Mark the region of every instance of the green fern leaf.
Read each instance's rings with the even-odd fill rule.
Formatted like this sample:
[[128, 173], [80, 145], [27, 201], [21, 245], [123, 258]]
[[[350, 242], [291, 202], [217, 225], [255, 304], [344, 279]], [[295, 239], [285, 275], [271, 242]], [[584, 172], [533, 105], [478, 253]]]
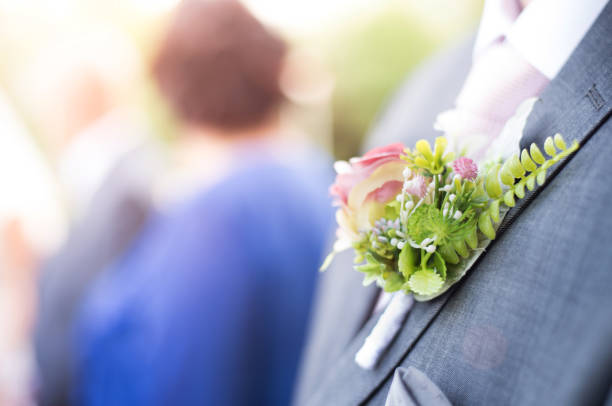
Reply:
[[544, 144], [544, 149], [547, 154], [552, 157], [554, 157], [555, 156], [557, 152], [555, 148], [553, 138], [551, 137], [547, 137]]
[[466, 236], [465, 240], [468, 245], [471, 249], [476, 249], [478, 245], [478, 242], [477, 229], [475, 225]]
[[520, 182], [518, 183], [517, 183], [514, 189], [514, 192], [518, 198], [524, 198], [525, 194], [525, 187], [524, 183]]
[[498, 175], [501, 165], [497, 164], [490, 169], [486, 176], [485, 188], [487, 193], [491, 198], [495, 199], [501, 196], [502, 192], [502, 187], [498, 179]]
[[513, 207], [515, 206], [514, 191], [512, 190], [508, 190], [504, 195], [504, 203], [509, 207]]
[[490, 215], [493, 220], [493, 221], [498, 222], [500, 221], [500, 216], [499, 207], [500, 203], [499, 200], [495, 200], [491, 202], [491, 203], [488, 210]]
[[486, 211], [479, 216], [478, 225], [480, 230], [485, 236], [491, 240], [495, 240], [495, 231], [493, 227], [489, 213]]
[[554, 142], [555, 146], [561, 150], [566, 150], [567, 148], [567, 146], [561, 134], [558, 133], [554, 135]]
[[503, 184], [507, 185], [508, 186], [512, 186], [514, 183], [515, 178], [514, 177], [507, 163], [502, 166], [500, 173], [500, 178]]
[[544, 163], [546, 159], [545, 158], [541, 151], [535, 143], [532, 143], [530, 147], [530, 153], [531, 157], [536, 163], [540, 165]]
[[513, 154], [508, 160], [507, 162], [509, 166], [510, 170], [512, 174], [515, 178], [519, 178], [523, 176], [526, 172], [525, 168], [521, 165], [521, 163], [517, 154]]
[[532, 172], [537, 169], [537, 166], [533, 161], [529, 155], [526, 149], [523, 149], [521, 153], [521, 163], [526, 170], [530, 172]]
[[526, 182], [526, 186], [529, 191], [532, 191], [535, 187], [535, 177], [534, 175], [530, 175], [529, 177], [528, 175]]
[[546, 170], [544, 169], [539, 173], [537, 175], [537, 182], [540, 186], [544, 184], [546, 177]]

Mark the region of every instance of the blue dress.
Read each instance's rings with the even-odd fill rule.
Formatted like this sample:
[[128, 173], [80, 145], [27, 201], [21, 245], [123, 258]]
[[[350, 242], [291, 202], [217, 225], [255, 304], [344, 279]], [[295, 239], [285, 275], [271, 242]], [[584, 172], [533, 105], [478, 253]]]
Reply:
[[77, 386], [74, 396], [78, 405], [286, 405], [290, 403], [298, 363], [305, 337], [312, 296], [324, 246], [332, 225], [332, 212], [326, 194], [331, 179], [326, 160], [315, 159], [305, 166], [289, 166], [264, 160], [249, 162], [223, 182], [184, 203], [167, 214], [154, 216], [128, 254], [99, 278], [83, 304], [75, 330]]

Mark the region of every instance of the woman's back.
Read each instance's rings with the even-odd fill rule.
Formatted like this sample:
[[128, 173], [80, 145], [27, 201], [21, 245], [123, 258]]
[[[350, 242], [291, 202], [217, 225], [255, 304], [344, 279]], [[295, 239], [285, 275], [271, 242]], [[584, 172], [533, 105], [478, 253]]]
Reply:
[[329, 179], [322, 172], [323, 162], [310, 161], [309, 167], [281, 164], [272, 160], [258, 159], [245, 165], [224, 181], [175, 208], [171, 213], [154, 218], [129, 254], [100, 281], [85, 305], [77, 330], [79, 390], [78, 400], [86, 404], [267, 404], [288, 404], [305, 333], [316, 276], [331, 218], [325, 191]]

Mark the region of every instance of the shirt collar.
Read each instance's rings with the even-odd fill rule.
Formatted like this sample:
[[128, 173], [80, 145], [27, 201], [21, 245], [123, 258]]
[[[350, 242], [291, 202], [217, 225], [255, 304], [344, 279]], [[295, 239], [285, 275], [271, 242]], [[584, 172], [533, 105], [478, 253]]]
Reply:
[[476, 57], [485, 49], [490, 45], [504, 37], [510, 29], [521, 12], [521, 8], [518, 0], [487, 0], [484, 5], [483, 12], [474, 48], [474, 56]]
[[483, 11], [483, 15], [479, 29], [474, 51], [475, 57], [493, 42], [505, 37], [510, 44], [533, 66], [548, 78], [552, 80], [562, 68], [575, 48], [584, 36], [609, 0], [533, 0], [522, 12], [518, 0], [487, 0]]

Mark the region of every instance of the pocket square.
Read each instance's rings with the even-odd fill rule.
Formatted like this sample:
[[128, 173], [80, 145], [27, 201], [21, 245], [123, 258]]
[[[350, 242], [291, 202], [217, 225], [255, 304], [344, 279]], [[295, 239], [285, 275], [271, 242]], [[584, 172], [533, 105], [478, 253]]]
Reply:
[[413, 367], [404, 368], [399, 366], [395, 371], [392, 383], [388, 394], [386, 400], [385, 406], [451, 406], [451, 404], [442, 391], [421, 371]]

